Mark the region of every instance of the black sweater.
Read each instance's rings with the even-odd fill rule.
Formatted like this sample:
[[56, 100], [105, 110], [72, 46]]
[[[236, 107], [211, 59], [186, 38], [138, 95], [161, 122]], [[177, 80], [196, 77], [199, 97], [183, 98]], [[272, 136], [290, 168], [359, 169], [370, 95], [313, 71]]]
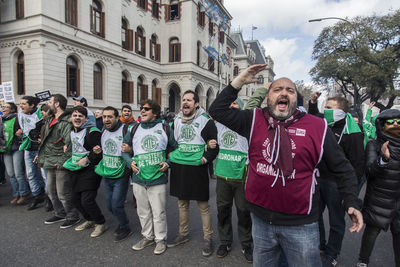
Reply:
[[[323, 147], [324, 151], [322, 159], [330, 170], [333, 178], [337, 181], [339, 191], [344, 201], [345, 208], [353, 207], [359, 209], [360, 205], [356, 193], [357, 190], [356, 175], [353, 168], [350, 163], [346, 158], [337, 143], [334, 135], [330, 129], [328, 129]], [[238, 91], [229, 84], [218, 96], [211, 106], [209, 111], [211, 116], [216, 120], [249, 140], [253, 118], [253, 110], [248, 110], [229, 109], [229, 105], [237, 98]], [[313, 198], [312, 209], [309, 215], [290, 214], [273, 211], [251, 203], [249, 203], [249, 209], [256, 215], [274, 225], [300, 225], [312, 223], [317, 221], [319, 217], [319, 212], [320, 198], [319, 187], [317, 184], [315, 193]]]

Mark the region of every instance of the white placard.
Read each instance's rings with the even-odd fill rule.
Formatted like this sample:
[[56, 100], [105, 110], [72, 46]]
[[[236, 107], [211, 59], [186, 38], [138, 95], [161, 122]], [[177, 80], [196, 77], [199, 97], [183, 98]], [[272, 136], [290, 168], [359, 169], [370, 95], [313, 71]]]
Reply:
[[4, 99], [5, 102], [14, 102], [14, 98], [13, 87], [12, 81], [8, 82], [4, 82], [2, 83], [3, 87]]

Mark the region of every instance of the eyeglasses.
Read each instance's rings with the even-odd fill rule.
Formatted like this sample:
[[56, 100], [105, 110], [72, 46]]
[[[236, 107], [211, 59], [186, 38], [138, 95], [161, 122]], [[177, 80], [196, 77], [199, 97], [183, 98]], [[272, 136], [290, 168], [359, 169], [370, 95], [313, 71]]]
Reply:
[[140, 109], [141, 110], [143, 110], [148, 111], [152, 109], [153, 108], [141, 106]]
[[388, 119], [387, 121], [386, 119], [386, 124], [392, 125], [393, 124], [396, 122], [399, 126], [400, 124], [400, 119]]

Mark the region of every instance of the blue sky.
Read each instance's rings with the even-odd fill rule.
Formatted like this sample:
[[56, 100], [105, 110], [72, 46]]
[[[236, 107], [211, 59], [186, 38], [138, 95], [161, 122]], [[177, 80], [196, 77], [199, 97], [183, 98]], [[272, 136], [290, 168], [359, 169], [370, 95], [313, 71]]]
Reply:
[[334, 25], [338, 21], [334, 20], [327, 20], [320, 22], [308, 23], [309, 19], [325, 17], [338, 17], [351, 19], [356, 16], [380, 15], [387, 14], [393, 10], [400, 9], [400, 0], [300, 0], [296, 1], [292, 0], [249, 0], [244, 2], [237, 0], [224, 0], [224, 4], [229, 13], [233, 16], [231, 31], [241, 29], [245, 39], [251, 39], [251, 30], [252, 24], [259, 29], [254, 30], [253, 35], [266, 49], [266, 55], [270, 55], [274, 61], [274, 70], [276, 74], [276, 78], [284, 76], [296, 80], [303, 80], [310, 83], [311, 79], [308, 73], [314, 64], [311, 59], [312, 50], [314, 42], [323, 27]]

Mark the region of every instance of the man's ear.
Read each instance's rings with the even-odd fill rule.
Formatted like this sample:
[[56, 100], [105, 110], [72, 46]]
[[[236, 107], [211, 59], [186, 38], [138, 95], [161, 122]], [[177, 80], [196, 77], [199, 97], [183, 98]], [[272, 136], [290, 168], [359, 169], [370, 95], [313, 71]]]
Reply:
[[195, 103], [195, 108], [198, 109], [199, 107], [199, 103]]

